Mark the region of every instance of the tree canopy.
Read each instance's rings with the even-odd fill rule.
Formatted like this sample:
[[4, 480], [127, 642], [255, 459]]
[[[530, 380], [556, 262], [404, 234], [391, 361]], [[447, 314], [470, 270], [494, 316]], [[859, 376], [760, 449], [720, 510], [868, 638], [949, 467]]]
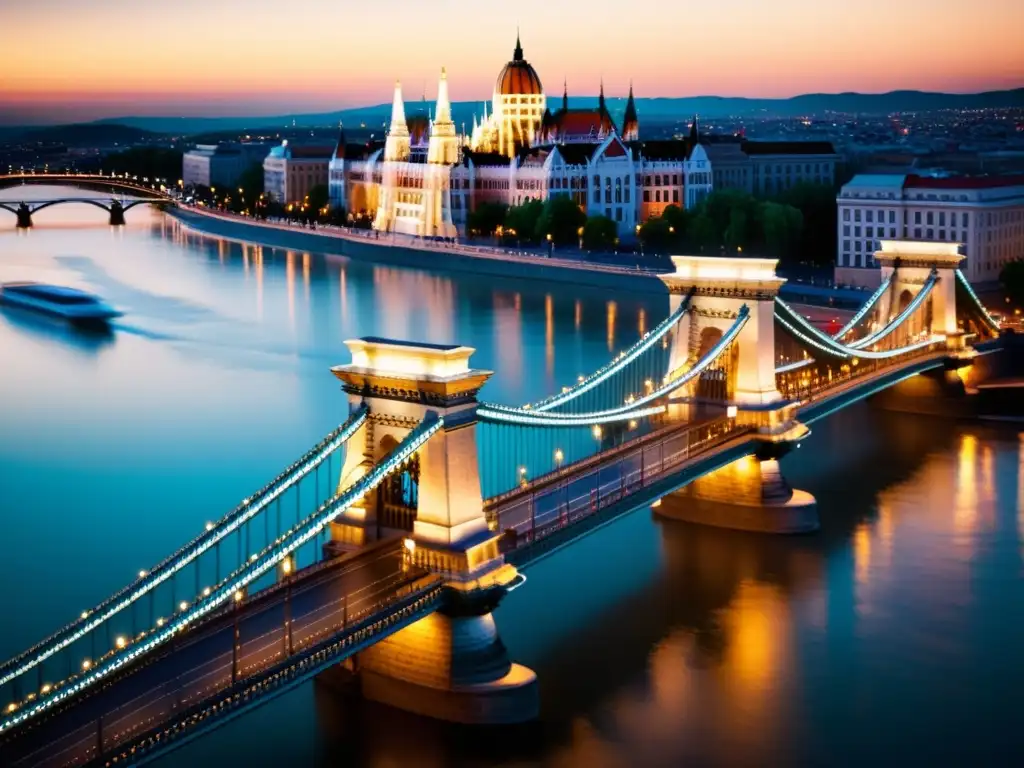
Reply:
[[1004, 265], [1000, 273], [999, 279], [1010, 302], [1016, 308], [1024, 307], [1024, 260], [1017, 259]]
[[582, 240], [584, 248], [591, 251], [607, 251], [613, 249], [617, 240], [617, 224], [611, 219], [602, 215], [587, 218], [583, 228]]

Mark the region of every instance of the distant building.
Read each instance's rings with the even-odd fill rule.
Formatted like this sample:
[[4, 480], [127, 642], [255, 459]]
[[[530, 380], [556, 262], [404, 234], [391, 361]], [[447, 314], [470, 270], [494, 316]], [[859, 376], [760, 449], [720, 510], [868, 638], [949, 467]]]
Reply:
[[758, 194], [775, 194], [803, 181], [833, 184], [837, 157], [830, 144], [819, 142], [705, 141], [695, 117], [687, 138], [644, 142], [631, 86], [620, 130], [606, 105], [603, 82], [594, 107], [571, 107], [565, 86], [559, 108], [551, 113], [538, 74], [526, 59], [518, 37], [513, 55], [498, 75], [489, 113], [485, 105], [482, 120], [474, 119], [471, 135], [458, 135], [452, 122], [447, 79], [442, 69], [435, 112], [407, 116], [400, 84], [396, 84], [387, 141], [363, 145], [347, 143], [342, 133], [329, 164], [329, 183], [332, 205], [343, 206], [351, 215], [369, 218], [376, 229], [426, 236], [450, 236], [464, 231], [469, 212], [487, 201], [513, 206], [558, 195], [571, 197], [588, 216], [605, 216], [616, 223], [621, 240], [633, 239], [638, 225], [673, 205], [692, 209], [717, 187], [732, 187]]
[[214, 187], [218, 186], [231, 187], [235, 185], [242, 174], [250, 165], [261, 162], [266, 156], [270, 148], [267, 144], [249, 143], [222, 143], [220, 144], [201, 144], [183, 154], [182, 182], [186, 186], [197, 186]]
[[835, 280], [841, 283], [871, 287], [879, 284], [878, 269], [873, 256], [882, 238], [959, 243], [965, 256], [960, 268], [972, 283], [996, 282], [1003, 265], [1012, 260], [1024, 258], [1024, 176], [961, 176], [929, 177], [910, 174], [859, 174], [843, 187], [837, 198], [838, 237]]
[[275, 202], [301, 204], [312, 189], [319, 185], [328, 185], [328, 167], [335, 150], [331, 146], [301, 145], [291, 144], [285, 139], [280, 145], [272, 148], [263, 162], [265, 193]]
[[771, 196], [787, 190], [798, 184], [807, 183], [832, 185], [835, 181], [835, 166], [838, 158], [831, 143], [819, 141], [768, 142], [754, 141], [744, 141], [740, 146], [742, 152], [748, 157], [750, 165], [751, 191], [755, 195]]

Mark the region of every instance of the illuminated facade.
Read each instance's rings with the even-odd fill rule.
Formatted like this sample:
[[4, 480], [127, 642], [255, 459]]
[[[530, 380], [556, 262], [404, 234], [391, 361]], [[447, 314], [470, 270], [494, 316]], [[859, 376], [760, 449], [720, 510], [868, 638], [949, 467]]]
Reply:
[[[490, 107], [484, 104], [482, 120], [474, 116], [470, 135], [458, 135], [454, 125], [446, 75], [442, 70], [434, 116], [407, 116], [400, 86], [396, 85], [386, 141], [362, 145], [347, 144], [342, 134], [328, 170], [332, 204], [346, 208], [351, 216], [365, 218], [381, 231], [432, 237], [452, 237], [465, 230], [469, 212], [482, 203], [492, 202], [511, 206], [559, 195], [570, 196], [588, 216], [605, 216], [616, 223], [621, 240], [633, 239], [637, 225], [672, 205], [692, 209], [718, 185], [748, 187], [756, 157], [778, 155], [772, 142], [742, 142], [732, 154], [714, 151], [723, 144], [703, 142], [695, 117], [688, 137], [643, 143], [639, 138], [639, 120], [631, 84], [620, 129], [607, 106], [602, 82], [595, 107], [569, 107], [568, 87], [564, 87], [560, 108], [550, 111], [539, 76], [526, 59], [518, 36], [512, 58], [498, 74]], [[715, 155], [725, 156], [726, 174], [713, 169]], [[793, 143], [785, 143], [785, 154], [802, 154], [802, 149]], [[737, 163], [748, 170], [736, 172]]]

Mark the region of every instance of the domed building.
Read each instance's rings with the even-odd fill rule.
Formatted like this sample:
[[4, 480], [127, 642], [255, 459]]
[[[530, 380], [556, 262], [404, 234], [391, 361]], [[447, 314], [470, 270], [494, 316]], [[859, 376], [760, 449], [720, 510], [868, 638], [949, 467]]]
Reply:
[[533, 66], [525, 59], [518, 34], [516, 44], [511, 60], [501, 69], [495, 84], [490, 117], [485, 114], [484, 123], [475, 125], [471, 142], [473, 150], [483, 152], [497, 152], [511, 159], [520, 149], [534, 145], [541, 135], [542, 124], [546, 108], [546, 100], [540, 78]]

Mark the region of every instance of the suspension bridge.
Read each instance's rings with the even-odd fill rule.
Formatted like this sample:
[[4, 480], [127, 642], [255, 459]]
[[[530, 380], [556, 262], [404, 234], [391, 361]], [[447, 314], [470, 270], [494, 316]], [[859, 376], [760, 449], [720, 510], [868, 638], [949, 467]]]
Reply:
[[909, 377], [931, 371], [951, 384], [998, 329], [957, 268], [962, 257], [946, 244], [885, 242], [879, 254], [883, 284], [837, 334], [823, 333], [781, 300], [773, 259], [674, 256], [675, 272], [662, 276], [671, 297], [667, 319], [599, 369], [538, 402], [516, 405], [487, 402], [477, 397], [492, 372], [470, 367], [472, 348], [367, 338], [347, 342], [353, 359], [332, 369], [350, 402], [350, 417], [273, 480], [129, 585], [0, 667], [0, 683], [6, 702], [0, 722], [0, 762], [8, 766], [108, 765], [146, 762], [338, 664], [358, 674], [363, 696], [426, 715], [470, 723], [504, 723], [533, 718], [538, 708], [536, 676], [508, 658], [491, 613], [506, 593], [524, 584], [523, 568], [623, 513], [648, 505], [665, 516], [764, 531], [812, 531], [818, 523], [813, 496], [788, 487], [777, 460], [808, 434], [807, 424]]

